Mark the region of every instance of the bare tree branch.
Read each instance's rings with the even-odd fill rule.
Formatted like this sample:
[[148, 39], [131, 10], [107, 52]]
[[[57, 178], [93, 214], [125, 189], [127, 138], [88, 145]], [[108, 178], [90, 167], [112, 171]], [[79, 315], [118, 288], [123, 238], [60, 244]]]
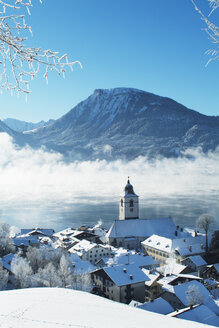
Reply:
[[49, 71], [55, 71], [59, 75], [63, 75], [64, 77], [67, 68], [73, 69], [73, 67], [76, 63], [83, 67], [79, 61], [69, 61], [69, 60], [66, 54], [59, 56], [58, 52], [53, 51], [49, 49], [45, 50], [39, 47], [37, 48], [34, 47], [30, 48], [25, 46], [26, 36], [24, 36], [27, 31], [32, 35], [31, 27], [26, 24], [25, 19], [25, 15], [10, 14], [6, 16], [7, 9], [11, 11], [18, 11], [25, 7], [29, 15], [32, 4], [31, 0], [13, 0], [13, 4], [0, 0], [0, 8], [3, 8], [0, 12], [0, 58], [1, 56], [0, 65], [0, 89], [6, 89], [11, 91], [15, 90], [19, 93], [30, 93], [29, 86], [30, 82], [39, 72], [41, 66], [44, 66], [44, 77], [48, 83], [48, 75]]
[[212, 57], [208, 60], [207, 64], [208, 66], [208, 63], [215, 60], [219, 60], [219, 52], [218, 48], [219, 40], [219, 27], [215, 25], [212, 21], [210, 21], [209, 17], [219, 6], [219, 0], [208, 0], [210, 9], [211, 9], [210, 13], [208, 15], [204, 14], [196, 4], [195, 0], [191, 0], [191, 1], [193, 4], [196, 11], [200, 14], [201, 18], [205, 23], [207, 26], [204, 30], [206, 31], [209, 37], [214, 44], [216, 44], [216, 48], [207, 50], [206, 53]]

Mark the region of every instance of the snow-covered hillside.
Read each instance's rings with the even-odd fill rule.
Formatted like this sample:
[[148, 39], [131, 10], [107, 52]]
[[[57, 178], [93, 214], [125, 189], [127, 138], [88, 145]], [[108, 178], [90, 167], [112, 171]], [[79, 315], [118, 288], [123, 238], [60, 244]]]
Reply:
[[9, 328], [63, 328], [67, 327], [106, 328], [124, 328], [138, 328], [142, 327], [153, 328], [199, 328], [208, 326], [197, 323], [164, 316], [143, 310], [130, 307], [126, 305], [114, 302], [104, 298], [83, 292], [58, 288], [37, 288], [33, 289], [25, 289], [10, 291], [0, 291], [0, 327]]

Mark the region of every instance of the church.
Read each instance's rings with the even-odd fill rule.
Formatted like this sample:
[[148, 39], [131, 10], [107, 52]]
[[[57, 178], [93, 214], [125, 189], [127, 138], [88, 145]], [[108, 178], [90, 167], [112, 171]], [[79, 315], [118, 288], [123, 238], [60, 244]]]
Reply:
[[177, 229], [174, 223], [172, 218], [142, 219], [139, 218], [139, 197], [134, 191], [134, 189], [128, 177], [127, 183], [124, 189], [124, 194], [120, 197], [119, 210], [119, 220], [115, 220], [112, 225], [106, 236], [108, 243], [113, 246], [118, 247], [123, 247], [129, 249], [135, 249], [137, 250], [141, 248], [141, 242], [147, 238], [154, 234], [161, 236], [170, 238], [176, 236]]

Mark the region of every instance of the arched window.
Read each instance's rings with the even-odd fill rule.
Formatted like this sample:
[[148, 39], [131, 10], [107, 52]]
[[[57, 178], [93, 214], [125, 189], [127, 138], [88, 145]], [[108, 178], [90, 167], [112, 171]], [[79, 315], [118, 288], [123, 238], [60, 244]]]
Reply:
[[121, 198], [121, 207], [123, 207], [123, 200]]
[[134, 201], [132, 199], [129, 201], [130, 207], [134, 207]]

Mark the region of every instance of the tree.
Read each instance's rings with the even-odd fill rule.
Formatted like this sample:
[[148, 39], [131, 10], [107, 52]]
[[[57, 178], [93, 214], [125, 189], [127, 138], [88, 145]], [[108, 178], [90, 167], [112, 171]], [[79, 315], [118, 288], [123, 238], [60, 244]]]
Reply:
[[43, 266], [45, 261], [43, 257], [43, 255], [39, 248], [29, 246], [27, 250], [26, 256], [29, 263], [33, 271], [33, 273], [36, 273], [39, 269], [39, 268]]
[[214, 24], [209, 18], [212, 14], [219, 6], [219, 0], [208, 0], [209, 5], [210, 9], [210, 13], [208, 15], [204, 14], [196, 4], [196, 2], [195, 0], [191, 0], [191, 1], [193, 4], [195, 9], [200, 15], [202, 20], [205, 22], [206, 26], [205, 30], [213, 43], [214, 44], [218, 47], [215, 49], [209, 49], [207, 52], [207, 54], [211, 56], [207, 64], [211, 61], [215, 60], [219, 60], [219, 53], [218, 49], [219, 39], [219, 27]]
[[73, 275], [73, 283], [72, 287], [77, 290], [81, 290], [83, 291], [90, 292], [92, 288], [91, 277], [90, 273], [80, 273], [79, 271], [77, 272], [75, 271]]
[[219, 230], [215, 230], [212, 235], [211, 244], [211, 250], [215, 250], [219, 251]]
[[60, 280], [61, 278], [62, 287], [68, 287], [72, 286], [73, 280], [71, 268], [72, 262], [71, 264], [70, 257], [68, 256], [63, 254], [60, 260], [59, 274]]
[[16, 255], [12, 261], [11, 266], [12, 272], [14, 273], [16, 281], [15, 283], [17, 288], [27, 288], [32, 286], [33, 284], [32, 277], [33, 273], [31, 268], [27, 260], [17, 255]]
[[3, 269], [2, 265], [0, 265], [0, 290], [5, 290], [7, 286], [8, 281], [8, 277], [9, 275], [7, 271]]
[[197, 223], [197, 227], [204, 230], [205, 232], [205, 248], [207, 254], [208, 252], [208, 233], [210, 226], [215, 222], [214, 217], [208, 214], [202, 214], [198, 219], [196, 223]]
[[[31, 27], [26, 24], [25, 17], [25, 9], [30, 15], [30, 9], [32, 6], [31, 0], [10, 0], [4, 1], [0, 0], [0, 54], [1, 58], [0, 65], [0, 89], [15, 90], [19, 93], [23, 93], [27, 94], [30, 93], [29, 86], [30, 82], [38, 73], [42, 65], [45, 69], [44, 76], [47, 82], [48, 80], [48, 71], [56, 71], [60, 76], [60, 74], [64, 75], [67, 67], [73, 70], [73, 66], [77, 63], [82, 67], [80, 61], [69, 61], [67, 55], [59, 56], [58, 52], [53, 51], [49, 49], [44, 50], [39, 47], [35, 48], [26, 47], [25, 42], [27, 39], [26, 33], [28, 32], [32, 34]], [[21, 14], [17, 14], [17, 12], [21, 12]]]
[[199, 290], [198, 286], [194, 285], [190, 285], [188, 288], [188, 290], [186, 292], [187, 296], [186, 297], [189, 307], [190, 306], [197, 304], [202, 304], [204, 300], [202, 295]]
[[52, 263], [48, 263], [44, 268], [40, 268], [37, 275], [36, 275], [38, 280], [42, 286], [49, 287], [61, 287], [61, 280], [59, 276], [58, 271]]
[[11, 237], [11, 228], [9, 224], [2, 222], [4, 223], [0, 223], [0, 255], [1, 257], [6, 255], [10, 253], [15, 251], [15, 248], [12, 241], [10, 237]]

